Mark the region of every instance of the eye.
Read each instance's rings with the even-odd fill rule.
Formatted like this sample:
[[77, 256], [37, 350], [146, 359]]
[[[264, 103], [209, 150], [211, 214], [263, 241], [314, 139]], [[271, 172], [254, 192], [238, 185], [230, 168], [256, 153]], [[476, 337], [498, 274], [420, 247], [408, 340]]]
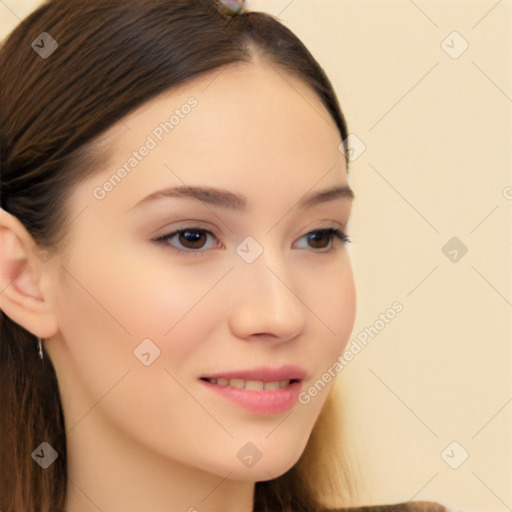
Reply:
[[[208, 236], [215, 237], [210, 231], [200, 228], [190, 227], [178, 230], [168, 234], [163, 235], [153, 240], [153, 242], [169, 244], [170, 248], [178, 252], [187, 254], [203, 252], [198, 250], [205, 248], [205, 242]], [[219, 242], [211, 244], [209, 248], [213, 248], [219, 246]], [[178, 242], [182, 247], [177, 247], [171, 242]]]
[[326, 249], [330, 250], [333, 248], [334, 238], [336, 237], [340, 240], [345, 244], [351, 243], [349, 237], [342, 231], [338, 229], [332, 228], [326, 228], [328, 229], [323, 229], [312, 231], [301, 237], [301, 239], [306, 238], [308, 243], [312, 245], [310, 246], [315, 249]]
[[[187, 227], [153, 239], [152, 242], [167, 245], [176, 252], [188, 255], [197, 255], [206, 251], [199, 249], [209, 249], [217, 247], [221, 248], [222, 244], [216, 238], [214, 234], [207, 230], [196, 227]], [[335, 236], [345, 244], [350, 243], [350, 239], [343, 231], [333, 228], [328, 228], [312, 231], [303, 236], [299, 240], [305, 239], [309, 246], [299, 248], [313, 249], [317, 252], [328, 252], [332, 250]], [[213, 243], [207, 244], [209, 235], [214, 239]], [[175, 246], [176, 242], [180, 246]]]

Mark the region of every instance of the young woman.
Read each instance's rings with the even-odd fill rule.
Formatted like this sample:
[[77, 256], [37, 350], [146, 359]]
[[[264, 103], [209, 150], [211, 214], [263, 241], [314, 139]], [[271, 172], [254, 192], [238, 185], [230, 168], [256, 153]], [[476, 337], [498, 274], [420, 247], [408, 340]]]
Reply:
[[[173, 0], [50, 0], [22, 22], [4, 43], [0, 53], [1, 188], [1, 445], [0, 508], [3, 512], [254, 511], [321, 511], [349, 502], [352, 476], [338, 444], [336, 398], [331, 392], [337, 360], [350, 336], [355, 317], [355, 290], [346, 242], [353, 193], [348, 184], [347, 126], [330, 83], [320, 66], [293, 33], [268, 14], [244, 11], [236, 2]], [[349, 509], [354, 511], [442, 511], [446, 508], [428, 501]]]

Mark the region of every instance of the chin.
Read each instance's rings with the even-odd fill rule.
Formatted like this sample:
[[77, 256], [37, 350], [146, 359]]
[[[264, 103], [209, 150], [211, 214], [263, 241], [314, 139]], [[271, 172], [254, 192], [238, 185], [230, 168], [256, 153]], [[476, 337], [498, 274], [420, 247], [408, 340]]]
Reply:
[[266, 457], [263, 452], [260, 459], [254, 462], [252, 466], [245, 466], [244, 462], [240, 462], [235, 469], [231, 468], [233, 472], [229, 478], [246, 481], [265, 481], [274, 479], [284, 474], [292, 468], [297, 462], [302, 454], [302, 450], [295, 449], [292, 451], [282, 448], [271, 449]]
[[253, 482], [273, 480], [283, 475], [292, 468], [299, 458], [298, 456], [294, 461], [277, 461], [265, 464], [262, 460], [253, 467], [251, 468], [238, 468], [230, 474], [229, 478], [233, 480]]

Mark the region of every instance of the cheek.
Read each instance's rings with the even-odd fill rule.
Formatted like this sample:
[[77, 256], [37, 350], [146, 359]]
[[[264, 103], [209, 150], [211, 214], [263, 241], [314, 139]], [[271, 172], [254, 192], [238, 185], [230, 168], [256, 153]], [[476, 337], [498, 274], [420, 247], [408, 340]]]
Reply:
[[[65, 379], [77, 379], [91, 403], [97, 402], [113, 385], [117, 386], [104, 401], [110, 414], [119, 416], [117, 423], [139, 425], [137, 418], [148, 418], [156, 413], [162, 416], [162, 423], [156, 423], [151, 429], [168, 424], [173, 414], [166, 409], [170, 404], [187, 405], [189, 417], [202, 414], [193, 400], [187, 399], [179, 382], [188, 387], [194, 385], [205, 344], [212, 336], [212, 331], [226, 316], [215, 285], [227, 270], [219, 268], [187, 270], [177, 265], [143, 265], [143, 260], [123, 259], [116, 261], [104, 254], [98, 253], [93, 259], [76, 258], [69, 264], [60, 293], [60, 327], [66, 352], [55, 355], [64, 358], [59, 366], [66, 375]], [[75, 414], [78, 419], [86, 411], [86, 407]], [[136, 411], [134, 416], [127, 411]], [[141, 402], [141, 397], [148, 397]]]
[[[201, 267], [187, 268], [178, 264], [170, 258], [151, 258], [151, 254], [137, 254], [132, 247], [127, 247], [124, 254], [131, 254], [120, 259], [107, 251], [99, 252], [86, 258], [78, 256], [73, 259], [63, 274], [65, 283], [60, 295], [64, 320], [68, 317], [73, 317], [73, 322], [88, 319], [88, 327], [109, 333], [116, 332], [118, 336], [127, 336], [133, 344], [147, 337], [171, 338], [173, 332], [185, 318], [191, 315], [209, 290], [213, 288], [224, 270], [218, 267], [207, 269]], [[206, 316], [215, 314], [209, 309]]]
[[[125, 260], [106, 265], [107, 258], [98, 254], [96, 258], [72, 260], [64, 274], [59, 299], [59, 322], [65, 350], [56, 351], [61, 382], [66, 388], [67, 420], [70, 425], [78, 424], [73, 434], [78, 436], [93, 416], [88, 414], [94, 404], [98, 404], [94, 410], [107, 416], [132, 437], [137, 438], [154, 449], [159, 448], [184, 460], [190, 457], [191, 448], [183, 439], [193, 438], [198, 449], [202, 446], [206, 454], [212, 450], [207, 432], [219, 427], [205, 412], [201, 405], [188, 394], [187, 389], [197, 392], [195, 377], [197, 373], [198, 350], [211, 335], [213, 325], [224, 317], [218, 297], [208, 293], [225, 272], [218, 268], [202, 275], [174, 267], [151, 267], [143, 272], [137, 272], [134, 262], [127, 264]], [[143, 340], [151, 340], [141, 351], [137, 350]], [[151, 363], [145, 366], [143, 354], [148, 353]], [[174, 435], [169, 439], [170, 425]]]
[[333, 302], [336, 306], [335, 310], [331, 312], [335, 319], [335, 331], [338, 333], [342, 343], [339, 348], [340, 352], [344, 349], [352, 332], [354, 326], [356, 313], [356, 292], [355, 285], [351, 268], [349, 267], [340, 281], [338, 290], [334, 292]]
[[346, 345], [354, 326], [356, 311], [356, 292], [352, 269], [347, 253], [344, 253], [341, 264], [328, 266], [317, 272], [316, 276], [308, 275], [303, 297], [308, 307], [311, 311], [311, 323], [317, 338], [321, 338], [326, 351], [322, 351], [322, 355], [326, 360], [340, 354]]

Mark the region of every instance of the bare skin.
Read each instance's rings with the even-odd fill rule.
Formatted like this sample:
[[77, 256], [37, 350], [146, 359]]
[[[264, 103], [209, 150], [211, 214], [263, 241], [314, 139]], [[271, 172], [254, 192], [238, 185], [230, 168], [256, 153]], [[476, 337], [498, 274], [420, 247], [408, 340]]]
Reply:
[[[56, 370], [65, 414], [70, 482], [67, 512], [201, 511], [245, 512], [252, 510], [255, 481], [272, 479], [286, 472], [300, 457], [333, 383], [306, 405], [297, 403], [286, 413], [258, 414], [239, 407], [208, 389], [198, 378], [214, 372], [293, 363], [307, 370], [303, 390], [315, 383], [343, 351], [353, 327], [356, 297], [348, 249], [339, 238], [315, 243], [306, 236], [314, 230], [347, 227], [352, 199], [344, 196], [301, 210], [295, 206], [307, 194], [347, 184], [346, 160], [338, 148], [341, 141], [336, 125], [315, 93], [302, 83], [261, 61], [212, 73], [147, 103], [104, 134], [110, 153], [104, 167], [75, 188], [69, 202], [69, 216], [74, 219], [65, 250], [45, 263], [32, 252], [34, 242], [23, 226], [9, 214], [1, 210], [2, 309], [12, 319], [42, 339]], [[137, 203], [158, 190], [182, 185], [216, 187], [246, 197], [247, 211], [237, 211], [188, 198], [165, 198]], [[210, 231], [198, 250], [179, 237], [155, 244], [152, 239], [186, 227]], [[104, 184], [147, 141], [150, 134], [156, 144], [114, 187]], [[198, 104], [193, 108], [159, 141], [153, 130], [194, 96]], [[264, 251], [251, 263], [244, 261], [235, 248], [250, 235]], [[161, 352], [147, 367], [133, 353], [145, 338]], [[250, 441], [260, 450], [262, 458], [250, 469], [236, 455]], [[175, 253], [172, 245], [190, 253]]]

